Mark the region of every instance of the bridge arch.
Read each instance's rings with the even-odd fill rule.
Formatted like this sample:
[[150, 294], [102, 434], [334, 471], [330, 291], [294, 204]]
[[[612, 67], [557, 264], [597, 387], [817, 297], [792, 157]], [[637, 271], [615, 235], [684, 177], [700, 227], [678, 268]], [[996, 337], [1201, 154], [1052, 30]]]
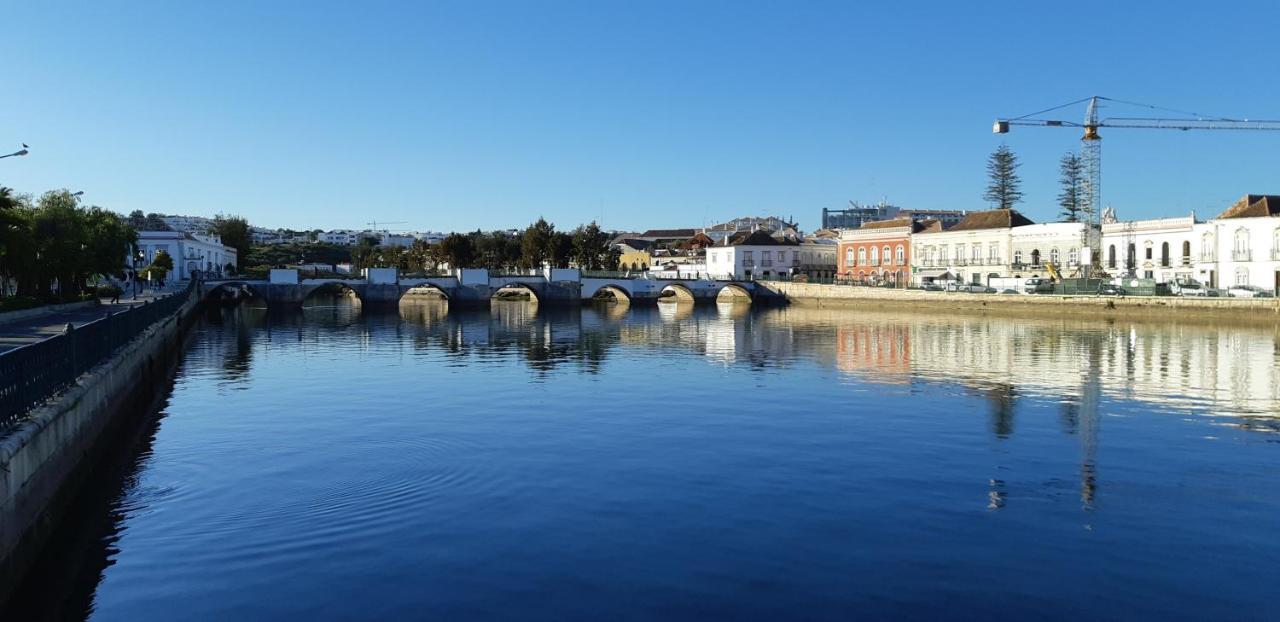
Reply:
[[226, 281], [214, 283], [207, 283], [207, 289], [203, 295], [203, 300], [226, 300], [231, 299], [240, 300], [256, 298], [262, 299], [263, 295], [254, 288], [253, 284], [243, 281]]
[[490, 295], [490, 299], [501, 298], [500, 293], [518, 291], [528, 294], [530, 302], [534, 304], [540, 304], [540, 299], [539, 295], [534, 286], [520, 282], [510, 282], [504, 284], [497, 288], [492, 290]]
[[597, 288], [595, 292], [591, 295], [591, 300], [599, 300], [607, 296], [611, 296], [618, 304], [630, 304], [631, 300], [631, 295], [624, 287], [613, 284], [606, 284]]
[[723, 301], [742, 300], [746, 302], [752, 302], [753, 298], [751, 292], [746, 288], [736, 283], [726, 283], [719, 288], [716, 293], [716, 301]]
[[696, 297], [692, 290], [683, 284], [677, 283], [670, 283], [661, 290], [659, 296], [660, 301], [683, 303], [691, 303], [696, 301]]
[[400, 296], [400, 301], [411, 300], [416, 297], [420, 297], [426, 299], [443, 299], [446, 301], [450, 301], [450, 295], [445, 289], [437, 285], [430, 283], [422, 283], [410, 286], [403, 291]]
[[301, 304], [306, 307], [309, 302], [318, 295], [348, 296], [354, 298], [356, 302], [363, 304], [363, 297], [361, 292], [350, 284], [339, 281], [330, 281], [325, 283], [319, 284], [303, 291]]

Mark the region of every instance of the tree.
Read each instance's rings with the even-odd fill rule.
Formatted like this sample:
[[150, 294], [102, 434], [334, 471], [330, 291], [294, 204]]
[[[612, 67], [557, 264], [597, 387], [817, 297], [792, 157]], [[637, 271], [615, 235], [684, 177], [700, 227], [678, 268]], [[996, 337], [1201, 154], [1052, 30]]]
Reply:
[[250, 252], [252, 241], [249, 224], [243, 217], [220, 214], [215, 216], [211, 232], [219, 236], [223, 244], [234, 248], [237, 253], [237, 270], [242, 269]]
[[137, 231], [142, 231], [146, 230], [147, 222], [147, 218], [142, 210], [133, 210], [128, 217], [128, 224]]
[[474, 258], [472, 242], [469, 236], [456, 233], [452, 233], [440, 243], [440, 254], [449, 265], [451, 269], [467, 268], [472, 266]]
[[603, 270], [610, 262], [609, 236], [601, 231], [597, 223], [593, 222], [588, 225], [580, 226], [575, 229], [572, 235], [572, 261], [579, 268], [585, 270]]
[[540, 217], [537, 221], [526, 228], [521, 237], [521, 267], [528, 269], [536, 269], [551, 261], [553, 252], [556, 248], [555, 227]]
[[163, 215], [158, 213], [150, 213], [145, 216], [142, 227], [134, 227], [141, 231], [171, 231], [172, 229], [163, 219]]
[[173, 271], [174, 265], [172, 257], [167, 253], [163, 251], [157, 251], [150, 265], [143, 269], [143, 274], [146, 278], [156, 280], [163, 280], [169, 272]]
[[1017, 203], [1021, 202], [1023, 195], [1020, 189], [1020, 180], [1015, 170], [1020, 166], [1016, 156], [1007, 145], [1001, 145], [989, 158], [987, 165], [989, 184], [986, 191], [983, 195], [984, 199], [992, 203], [999, 209], [1010, 209]]
[[1078, 222], [1085, 207], [1084, 178], [1083, 160], [1074, 152], [1067, 152], [1060, 161], [1060, 180], [1061, 190], [1058, 196], [1058, 200], [1062, 215], [1066, 222]]

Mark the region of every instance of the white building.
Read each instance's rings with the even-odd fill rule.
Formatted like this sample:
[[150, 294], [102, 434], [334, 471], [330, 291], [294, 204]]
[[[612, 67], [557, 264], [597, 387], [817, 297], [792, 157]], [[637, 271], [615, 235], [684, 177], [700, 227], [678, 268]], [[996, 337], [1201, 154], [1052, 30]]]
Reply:
[[[1014, 276], [1012, 242], [1014, 229], [1035, 224], [1015, 210], [998, 209], [968, 213], [960, 223], [944, 231], [925, 231], [911, 235], [912, 280], [916, 283], [938, 280], [958, 280], [974, 283], [986, 283], [992, 278]], [[1019, 265], [1019, 275], [1023, 275], [1022, 270], [1028, 266]], [[1032, 260], [1028, 255], [1021, 258], [1024, 262]]]
[[352, 230], [333, 230], [319, 234], [318, 238], [321, 242], [339, 245], [355, 245], [360, 237], [359, 232]]
[[1227, 288], [1238, 285], [1250, 285], [1274, 292], [1280, 291], [1280, 195], [1246, 195], [1210, 222], [1197, 222], [1193, 216], [1131, 221], [1112, 221], [1103, 223], [1103, 269], [1115, 276], [1151, 279], [1161, 283], [1195, 280], [1214, 288]]
[[1151, 279], [1162, 283], [1195, 280], [1207, 283], [1216, 278], [1216, 253], [1212, 244], [1201, 250], [1199, 241], [1212, 227], [1196, 221], [1192, 216], [1128, 221], [1111, 221], [1102, 223], [1101, 269], [1110, 276]]
[[803, 274], [813, 277], [828, 278], [834, 274], [837, 247], [834, 243], [799, 242], [788, 239], [779, 239], [765, 231], [742, 233], [730, 239], [723, 245], [706, 248], [706, 270], [712, 278], [759, 279], [783, 278]]
[[1198, 272], [1204, 276], [1200, 279], [1211, 287], [1224, 288], [1239, 285], [1248, 285], [1262, 288], [1273, 293], [1280, 289], [1280, 195], [1246, 195], [1213, 220], [1197, 227], [1201, 252], [1212, 250], [1215, 255], [1211, 262], [1202, 256]]
[[[220, 238], [215, 235], [192, 234], [175, 231], [139, 231], [138, 247], [142, 256], [136, 264], [139, 269], [153, 262], [157, 253], [168, 253], [174, 261], [174, 271], [169, 278], [173, 280], [187, 280], [194, 274], [224, 274], [228, 265], [235, 266], [237, 261], [237, 251], [233, 248], [222, 244]], [[131, 260], [128, 265], [135, 265]]]
[[1027, 277], [1050, 277], [1049, 266], [1056, 270], [1059, 276], [1067, 278], [1080, 278], [1084, 276], [1081, 264], [1086, 241], [1084, 237], [1090, 225], [1086, 223], [1057, 222], [1021, 225], [1010, 229], [1010, 274], [1000, 276]]
[[213, 220], [205, 217], [195, 216], [169, 215], [161, 218], [165, 224], [175, 231], [183, 233], [196, 233], [203, 234], [212, 229], [213, 224]]

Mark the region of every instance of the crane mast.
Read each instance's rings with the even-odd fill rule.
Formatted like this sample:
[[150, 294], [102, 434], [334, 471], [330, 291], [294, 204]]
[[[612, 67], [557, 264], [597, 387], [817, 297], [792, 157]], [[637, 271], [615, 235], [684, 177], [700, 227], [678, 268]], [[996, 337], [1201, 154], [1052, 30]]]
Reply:
[[1081, 139], [1081, 157], [1084, 170], [1084, 187], [1085, 203], [1083, 210], [1087, 224], [1082, 234], [1081, 264], [1086, 266], [1086, 274], [1095, 263], [1093, 253], [1101, 250], [1101, 215], [1103, 208], [1101, 202], [1101, 137], [1098, 132], [1098, 97], [1091, 97], [1087, 108], [1083, 135]]

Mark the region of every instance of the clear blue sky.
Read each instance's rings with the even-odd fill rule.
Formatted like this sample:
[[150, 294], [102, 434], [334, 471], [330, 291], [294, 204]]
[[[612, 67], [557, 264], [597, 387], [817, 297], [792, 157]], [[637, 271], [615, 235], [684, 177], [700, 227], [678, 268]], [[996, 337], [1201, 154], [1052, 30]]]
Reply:
[[[30, 194], [57, 187], [84, 190], [87, 201], [114, 209], [192, 214], [239, 213], [255, 224], [301, 228], [358, 227], [371, 220], [408, 221], [407, 228], [445, 230], [523, 226], [541, 214], [564, 228], [597, 218], [608, 228], [691, 227], [740, 215], [794, 215], [806, 229], [816, 228], [821, 208], [883, 198], [907, 207], [983, 209], [984, 157], [1003, 140], [989, 132], [993, 117], [1019, 115], [1094, 94], [1220, 115], [1280, 119], [1280, 55], [1267, 29], [1280, 22], [1280, 7], [1270, 2], [1211, 5], [1172, 2], [914, 3], [628, 2], [397, 3], [245, 2], [82, 3], [14, 2], [4, 7], [0, 152], [30, 142], [31, 156], [0, 160], [0, 183]], [[1114, 130], [1104, 134], [1104, 196], [1125, 217], [1216, 213], [1242, 193], [1280, 193], [1280, 134]], [[1029, 128], [1003, 137], [1023, 159], [1025, 213], [1037, 220], [1053, 220], [1057, 157], [1078, 145], [1077, 130]]]

